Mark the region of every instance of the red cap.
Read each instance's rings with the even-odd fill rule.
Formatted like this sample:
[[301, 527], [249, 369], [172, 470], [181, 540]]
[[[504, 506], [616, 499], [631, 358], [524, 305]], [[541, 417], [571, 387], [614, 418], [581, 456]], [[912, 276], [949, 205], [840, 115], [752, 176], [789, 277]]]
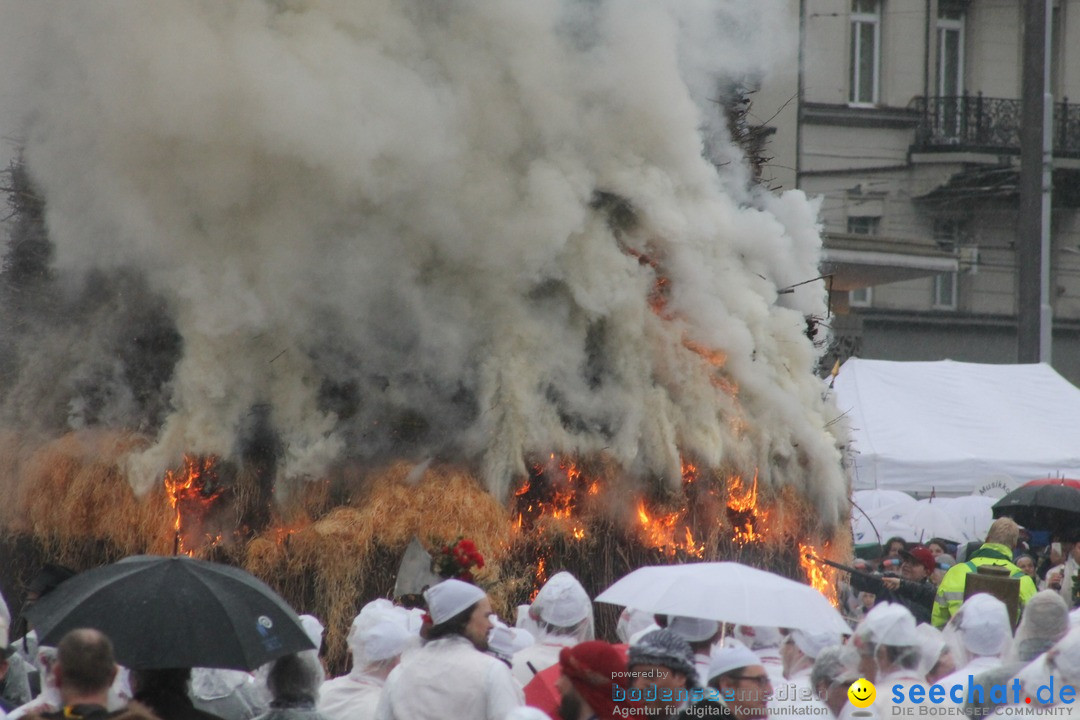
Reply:
[[926, 570], [928, 574], [932, 573], [936, 567], [936, 561], [934, 556], [930, 549], [924, 545], [916, 545], [908, 550], [900, 550], [898, 554], [906, 561], [912, 561], [922, 565]]

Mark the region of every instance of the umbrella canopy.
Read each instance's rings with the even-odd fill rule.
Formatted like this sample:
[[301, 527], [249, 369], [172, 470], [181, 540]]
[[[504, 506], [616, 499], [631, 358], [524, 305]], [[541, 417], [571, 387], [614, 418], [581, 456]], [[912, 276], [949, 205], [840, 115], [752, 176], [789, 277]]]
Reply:
[[918, 502], [915, 498], [907, 493], [898, 490], [876, 489], [869, 490], [859, 490], [852, 493], [852, 505], [866, 513], [872, 514], [877, 510], [896, 505], [907, 506], [913, 506]]
[[1075, 529], [1080, 522], [1080, 480], [1060, 478], [1045, 478], [1028, 482], [999, 499], [993, 506], [992, 511], [995, 518], [1009, 516], [1025, 527], [1035, 530], [1048, 530], [1058, 532]]
[[732, 562], [716, 562], [642, 567], [629, 573], [596, 597], [596, 601], [626, 606], [658, 614], [679, 615], [749, 625], [760, 625], [834, 632], [848, 634], [851, 630], [839, 613], [820, 592], [809, 586], [769, 572]]
[[983, 541], [993, 521], [992, 508], [998, 498], [981, 495], [971, 495], [951, 498], [938, 498], [933, 502], [942, 506], [964, 534], [968, 542]]
[[93, 628], [104, 632], [113, 642], [118, 663], [132, 669], [203, 667], [251, 670], [288, 653], [314, 648], [295, 612], [268, 586], [242, 569], [184, 557], [136, 556], [74, 576], [37, 602], [27, 613], [43, 645], [54, 645], [69, 631], [78, 628]]

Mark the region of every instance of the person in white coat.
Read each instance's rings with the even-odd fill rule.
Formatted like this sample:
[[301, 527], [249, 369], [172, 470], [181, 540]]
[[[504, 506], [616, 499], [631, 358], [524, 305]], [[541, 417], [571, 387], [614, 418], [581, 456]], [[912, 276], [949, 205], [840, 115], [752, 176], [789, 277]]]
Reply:
[[419, 644], [419, 634], [409, 631], [406, 610], [394, 607], [388, 600], [380, 599], [366, 605], [353, 621], [347, 640], [352, 659], [352, 668], [348, 674], [325, 682], [321, 689], [317, 709], [330, 720], [370, 720], [374, 718], [386, 679], [406, 650]]
[[484, 591], [471, 584], [452, 579], [434, 585], [424, 593], [431, 623], [422, 634], [427, 641], [423, 647], [406, 655], [388, 677], [376, 713], [376, 720], [503, 720], [512, 709], [524, 704], [524, 693], [504, 662], [486, 653], [488, 635], [493, 627], [491, 603]]
[[[925, 675], [920, 673], [921, 645], [914, 616], [904, 605], [886, 602], [877, 604], [858, 626], [848, 644], [857, 652], [859, 676], [871, 681], [879, 690], [874, 704], [866, 710], [881, 720], [895, 716], [904, 716], [911, 707], [911, 713], [917, 713], [920, 705], [910, 699], [910, 689], [916, 685], [925, 686]], [[841, 720], [849, 720], [857, 710], [849, 702], [841, 711]], [[902, 698], [898, 703], [894, 699], [894, 691]]]
[[843, 639], [838, 633], [828, 632], [814, 632], [796, 629], [790, 631], [781, 643], [780, 650], [784, 673], [785, 683], [780, 686], [774, 686], [774, 694], [770, 709], [770, 716], [775, 718], [786, 717], [799, 720], [797, 716], [807, 715], [807, 708], [812, 706], [819, 709], [810, 714], [825, 714], [826, 705], [818, 696], [811, 682], [811, 672], [818, 654], [826, 648], [839, 645]]
[[529, 622], [524, 628], [534, 635], [535, 643], [514, 654], [512, 661], [514, 677], [524, 686], [539, 672], [558, 663], [560, 651], [564, 648], [594, 639], [594, 617], [591, 599], [579, 581], [571, 574], [565, 571], [557, 573], [548, 580], [538, 593], [528, 611]]
[[949, 646], [957, 665], [957, 670], [937, 681], [947, 690], [956, 685], [967, 687], [969, 678], [1001, 666], [1003, 656], [1009, 651], [1012, 641], [1012, 629], [1007, 608], [1002, 601], [987, 593], [978, 593], [968, 598], [948, 623], [943, 632], [944, 639]]

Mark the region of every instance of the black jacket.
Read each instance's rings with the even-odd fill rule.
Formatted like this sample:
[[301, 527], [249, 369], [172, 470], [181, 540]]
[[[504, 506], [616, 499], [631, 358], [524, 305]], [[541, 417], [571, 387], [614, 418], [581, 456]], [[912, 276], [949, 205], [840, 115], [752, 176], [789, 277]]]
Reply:
[[876, 602], [888, 601], [901, 604], [911, 611], [917, 623], [930, 623], [937, 588], [927, 578], [917, 582], [901, 579], [899, 588], [895, 591], [886, 589], [881, 578], [877, 576], [851, 573], [851, 585], [856, 591], [873, 593], [877, 597]]

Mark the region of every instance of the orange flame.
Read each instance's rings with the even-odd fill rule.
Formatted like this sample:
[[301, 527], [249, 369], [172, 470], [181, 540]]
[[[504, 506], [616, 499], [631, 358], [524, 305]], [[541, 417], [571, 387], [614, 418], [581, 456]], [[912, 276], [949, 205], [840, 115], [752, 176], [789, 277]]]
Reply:
[[[214, 456], [200, 457], [185, 455], [183, 468], [167, 472], [164, 479], [167, 497], [171, 508], [175, 511], [174, 529], [175, 533], [175, 551], [190, 556], [194, 555], [195, 549], [186, 547], [185, 536], [201, 530], [202, 519], [213, 504], [224, 492], [223, 487], [207, 484], [213, 478], [213, 469], [217, 460]], [[221, 539], [220, 534], [213, 536], [207, 534], [205, 539], [209, 545], [217, 544]]]
[[[823, 594], [835, 607], [839, 607], [839, 601], [835, 584], [830, 576], [835, 574], [826, 566], [816, 561], [820, 553], [816, 548], [809, 544], [799, 543], [799, 557], [800, 565], [805, 573], [811, 586]], [[823, 547], [828, 548], [828, 543]]]

